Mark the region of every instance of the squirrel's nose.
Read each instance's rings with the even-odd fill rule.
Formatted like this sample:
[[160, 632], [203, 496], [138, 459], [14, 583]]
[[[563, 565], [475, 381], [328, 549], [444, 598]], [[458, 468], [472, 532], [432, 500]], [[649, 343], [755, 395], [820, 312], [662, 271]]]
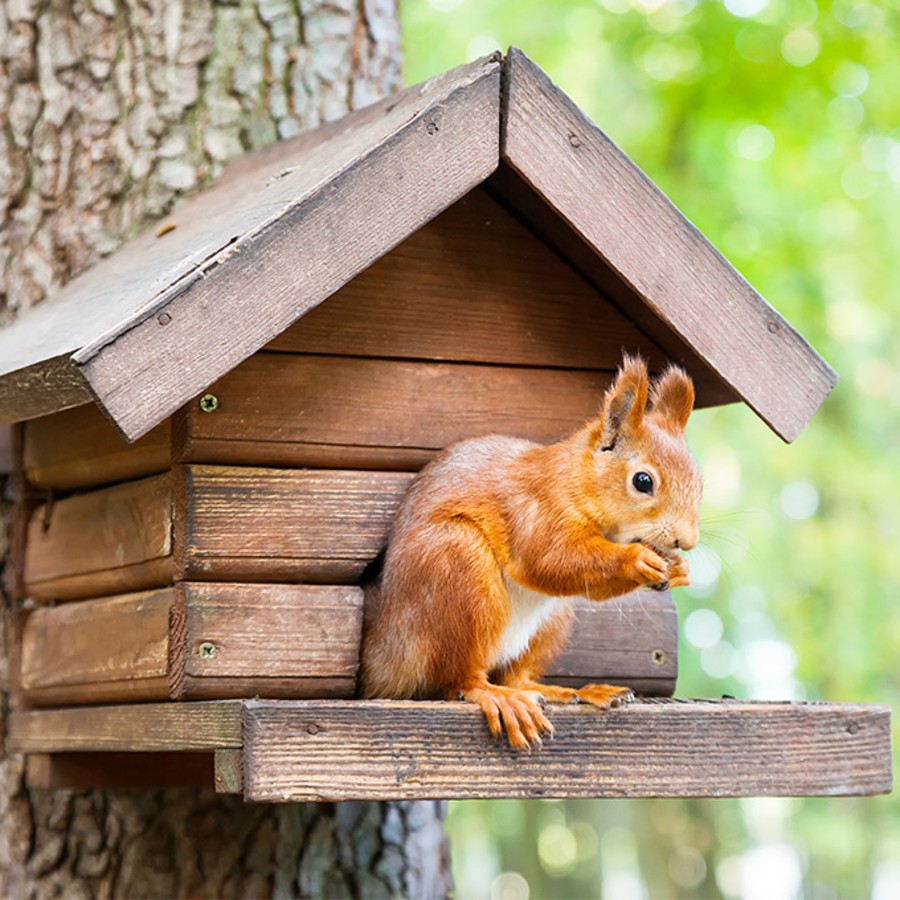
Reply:
[[688, 551], [695, 547], [699, 538], [697, 525], [688, 528], [682, 529], [677, 533], [675, 543], [675, 548]]

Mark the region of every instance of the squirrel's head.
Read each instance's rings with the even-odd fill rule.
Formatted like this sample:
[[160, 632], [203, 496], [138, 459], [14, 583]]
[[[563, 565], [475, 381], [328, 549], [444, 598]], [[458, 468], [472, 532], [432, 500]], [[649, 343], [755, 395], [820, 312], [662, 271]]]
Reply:
[[608, 539], [621, 543], [642, 541], [663, 552], [692, 549], [698, 541], [698, 518], [702, 487], [700, 473], [686, 445], [684, 431], [694, 403], [693, 382], [681, 368], [671, 365], [651, 383], [644, 360], [626, 355], [613, 383], [605, 395], [599, 419], [589, 425], [589, 441], [591, 484], [587, 494], [595, 499], [590, 512]]

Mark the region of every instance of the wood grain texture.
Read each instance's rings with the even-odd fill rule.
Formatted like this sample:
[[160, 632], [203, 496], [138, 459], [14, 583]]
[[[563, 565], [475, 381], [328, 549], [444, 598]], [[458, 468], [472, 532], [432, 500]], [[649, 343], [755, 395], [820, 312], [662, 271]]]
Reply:
[[773, 703], [738, 701], [648, 701], [605, 712], [585, 706], [548, 707], [557, 735], [538, 752], [518, 752], [491, 739], [482, 713], [472, 704], [404, 701], [247, 701], [244, 705], [244, 797], [251, 801], [320, 801], [433, 798], [550, 797], [678, 797], [860, 795], [883, 793], [891, 790], [890, 713], [886, 707], [816, 703]]
[[353, 583], [384, 545], [398, 503], [412, 476], [406, 473], [326, 470], [291, 470], [214, 466], [185, 466], [177, 468], [184, 511], [176, 516], [179, 573], [182, 580], [285, 581], [309, 581], [334, 584]]
[[615, 370], [624, 351], [641, 352], [655, 368], [666, 361], [658, 349], [601, 294], [479, 187], [413, 234], [271, 342], [266, 349], [293, 352], [520, 365], [524, 366]]
[[30, 484], [43, 489], [70, 490], [128, 480], [165, 471], [170, 464], [170, 423], [168, 419], [135, 443], [129, 445], [93, 403], [25, 422], [24, 466], [26, 478]]
[[836, 375], [777, 311], [773, 310], [637, 167], [574, 105], [524, 53], [512, 48], [505, 62], [501, 153], [504, 161], [559, 213], [645, 305], [690, 346], [784, 439], [793, 440], [836, 383]]
[[163, 584], [171, 578], [172, 528], [171, 479], [167, 474], [76, 495], [38, 507], [31, 515], [28, 530], [24, 575], [26, 593], [36, 599], [72, 599], [153, 587]]
[[214, 754], [210, 752], [187, 752], [107, 752], [95, 753], [83, 752], [48, 754], [29, 754], [26, 758], [26, 781], [29, 789], [50, 790], [155, 789], [193, 787], [214, 787]]
[[36, 610], [29, 615], [24, 629], [22, 657], [22, 686], [27, 702], [36, 706], [168, 699], [167, 660], [170, 609], [175, 594], [171, 588], [151, 592], [93, 600]]
[[[51, 356], [0, 377], [0, 422], [15, 422], [40, 416], [87, 403], [93, 400], [90, 390], [81, 373], [67, 354], [60, 356]], [[10, 358], [11, 348], [32, 350], [42, 345], [43, 336], [39, 336], [45, 329], [52, 340], [58, 336], [53, 331], [53, 322], [41, 320], [34, 332], [34, 336], [26, 339], [33, 341], [30, 347], [21, 345], [14, 335], [11, 340], [9, 353], [4, 346], [9, 333], [26, 316], [22, 315], [15, 322], [0, 329], [0, 369], [5, 369]], [[29, 311], [29, 319], [47, 304], [42, 304]], [[45, 351], [38, 349], [34, 356], [41, 357]]]
[[[299, 157], [273, 189], [253, 176], [254, 202], [268, 211], [254, 227], [230, 213], [234, 242], [225, 248], [220, 243], [206, 262], [131, 318], [78, 352], [75, 357], [98, 402], [130, 439], [137, 438], [279, 333], [484, 179], [497, 167], [499, 156], [499, 63], [485, 58], [428, 83], [420, 93], [402, 93], [381, 122], [338, 137]], [[282, 199], [277, 209], [270, 206], [274, 194]]]
[[[498, 163], [498, 62], [484, 59], [453, 70], [311, 132], [232, 165], [221, 182], [181, 205], [171, 218], [178, 227], [160, 239], [154, 227], [71, 282], [49, 299], [0, 332], [0, 414], [10, 421], [45, 414], [92, 399], [80, 373], [69, 361], [72, 353], [106, 335], [113, 336], [148, 314], [155, 323], [159, 305], [222, 262], [231, 269], [235, 256], [283, 251], [268, 240], [267, 229], [285, 215], [308, 218], [313, 234], [341, 255], [347, 255], [339, 237], [341, 222], [353, 228], [354, 213], [377, 212], [388, 227], [361, 227], [353, 243], [373, 250], [372, 262], [396, 228], [400, 240], [483, 178]], [[307, 270], [306, 250], [314, 244], [303, 240], [284, 261], [294, 277]], [[325, 192], [337, 202], [333, 217], [309, 214]], [[239, 310], [235, 331], [260, 333], [269, 329], [250, 329], [249, 322], [261, 315]], [[322, 258], [321, 265], [341, 278], [343, 266]], [[250, 303], [260, 302], [258, 285], [242, 296]], [[259, 345], [272, 338], [279, 329], [260, 338]], [[429, 133], [429, 122], [440, 126], [437, 132]], [[222, 372], [210, 372], [206, 384]], [[289, 221], [285, 231], [296, 236]], [[122, 374], [134, 375], [130, 365]], [[204, 386], [192, 387], [188, 397]]]
[[327, 586], [210, 584], [187, 583], [177, 585], [178, 601], [173, 612], [173, 630], [170, 648], [170, 679], [172, 696], [178, 699], [245, 697], [350, 697], [354, 694], [362, 625], [363, 595], [360, 588]]
[[674, 692], [677, 673], [678, 630], [676, 609], [670, 594], [643, 590], [612, 600], [600, 603], [579, 599], [575, 603], [576, 619], [566, 648], [547, 673], [546, 682], [576, 687], [592, 682], [620, 684], [630, 687], [642, 696], [671, 696]]
[[[191, 459], [202, 453], [207, 458], [227, 442], [241, 442], [241, 448], [228, 452], [247, 464], [275, 458], [281, 465], [310, 463], [304, 451], [315, 444], [371, 446], [377, 450], [437, 450], [463, 438], [498, 432], [545, 442], [558, 441], [596, 414], [613, 372], [546, 369], [269, 353], [260, 353], [245, 361], [209, 389], [219, 402], [214, 412], [203, 412], [196, 401], [188, 407], [188, 436], [184, 456]], [[273, 445], [281, 446], [281, 454], [276, 456]]]
[[240, 749], [223, 749], [215, 751], [214, 760], [214, 780], [216, 793], [243, 794], [243, 755]]
[[9, 718], [9, 748], [12, 752], [43, 753], [86, 751], [136, 751], [159, 752], [191, 750], [206, 750], [242, 746], [240, 701], [223, 700], [191, 703], [154, 703], [13, 712]]

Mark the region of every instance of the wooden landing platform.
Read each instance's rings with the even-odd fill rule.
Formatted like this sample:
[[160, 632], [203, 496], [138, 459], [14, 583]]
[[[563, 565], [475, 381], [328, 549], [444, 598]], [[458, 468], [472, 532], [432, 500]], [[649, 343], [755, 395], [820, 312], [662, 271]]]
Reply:
[[519, 752], [491, 739], [480, 711], [466, 703], [321, 700], [297, 701], [243, 701], [237, 700], [13, 712], [9, 740], [11, 751], [38, 754], [28, 766], [36, 787], [66, 787], [68, 770], [72, 787], [86, 788], [85, 778], [101, 777], [105, 767], [86, 765], [86, 755], [100, 751], [110, 760], [110, 783], [128, 784], [121, 771], [131, 753], [140, 755], [143, 776], [136, 786], [146, 786], [146, 754], [151, 751], [167, 758], [169, 770], [173, 752], [215, 754], [216, 789], [264, 802], [443, 798], [680, 797], [866, 795], [890, 792], [892, 784], [889, 708], [853, 704], [761, 702], [730, 700], [647, 700], [605, 713], [586, 706], [548, 707], [557, 734], [541, 751]]

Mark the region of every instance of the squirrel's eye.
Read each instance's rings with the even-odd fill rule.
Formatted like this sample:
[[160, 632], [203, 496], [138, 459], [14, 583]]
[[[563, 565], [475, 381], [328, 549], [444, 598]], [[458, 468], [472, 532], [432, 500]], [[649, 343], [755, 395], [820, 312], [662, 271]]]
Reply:
[[646, 494], [652, 494], [654, 487], [654, 481], [651, 475], [642, 471], [637, 473], [633, 476], [632, 483], [634, 487], [638, 492]]

